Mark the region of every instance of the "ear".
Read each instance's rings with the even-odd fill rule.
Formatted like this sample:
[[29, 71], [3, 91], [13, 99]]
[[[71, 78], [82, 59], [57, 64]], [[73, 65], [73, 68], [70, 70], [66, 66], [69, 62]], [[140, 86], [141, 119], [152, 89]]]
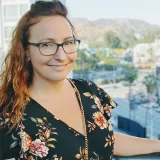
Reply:
[[30, 55], [27, 49], [25, 53], [25, 54], [27, 58], [27, 62], [28, 61], [32, 60], [30, 59]]

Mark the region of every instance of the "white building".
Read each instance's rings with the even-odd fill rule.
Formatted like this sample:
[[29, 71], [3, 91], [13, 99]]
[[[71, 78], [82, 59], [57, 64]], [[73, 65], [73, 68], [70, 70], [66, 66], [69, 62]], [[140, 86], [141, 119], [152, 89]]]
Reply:
[[155, 63], [159, 61], [158, 60], [160, 57], [160, 41], [155, 41], [155, 42], [148, 44], [139, 44], [134, 47], [132, 51], [133, 59], [133, 63], [138, 64], [145, 64], [149, 62], [151, 58], [151, 57], [155, 57]]
[[133, 62], [135, 63], [142, 64], [147, 63], [147, 62], [149, 58], [149, 56], [148, 51], [150, 47], [149, 44], [140, 44], [136, 45], [136, 46], [133, 50]]
[[1, 54], [5, 54], [7, 52], [12, 35], [12, 33], [18, 21], [23, 14], [29, 9], [30, 5], [30, 0], [0, 0], [1, 23], [0, 26], [1, 26], [0, 30], [1, 35], [0, 46], [2, 49], [2, 50]]

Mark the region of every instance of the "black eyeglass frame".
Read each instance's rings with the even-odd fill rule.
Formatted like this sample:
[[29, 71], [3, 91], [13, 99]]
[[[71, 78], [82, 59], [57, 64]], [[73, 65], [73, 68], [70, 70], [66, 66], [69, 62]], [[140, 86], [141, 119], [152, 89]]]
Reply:
[[[56, 54], [60, 46], [62, 47], [64, 52], [67, 54], [71, 54], [77, 52], [79, 50], [79, 45], [78, 47], [78, 49], [76, 51], [68, 53], [64, 50], [63, 45], [68, 42], [77, 41], [78, 43], [78, 45], [80, 44], [81, 40], [74, 38], [73, 40], [69, 40], [64, 42], [60, 44], [53, 42], [45, 42], [37, 43], [27, 42], [28, 45], [32, 45], [38, 47], [39, 48], [39, 52], [44, 56], [51, 56]], [[52, 43], [57, 45], [57, 49], [55, 53], [54, 54], [46, 55], [42, 54], [40, 49], [40, 45], [42, 44], [46, 44], [47, 43]]]

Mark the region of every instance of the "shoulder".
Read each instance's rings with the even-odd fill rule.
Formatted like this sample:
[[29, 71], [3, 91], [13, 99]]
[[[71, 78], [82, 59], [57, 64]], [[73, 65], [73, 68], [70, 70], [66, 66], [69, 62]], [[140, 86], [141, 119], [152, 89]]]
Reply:
[[93, 81], [81, 79], [70, 79], [78, 89], [79, 90], [84, 92], [88, 92], [92, 93], [92, 94], [97, 96], [100, 97], [98, 96], [102, 97], [106, 95], [107, 93], [100, 87], [93, 82]]
[[[93, 81], [81, 79], [71, 79], [71, 81], [75, 84], [78, 89], [79, 90], [85, 92], [89, 92], [93, 94], [94, 95], [95, 95], [101, 99], [106, 99], [104, 100], [109, 99], [107, 100], [112, 101], [112, 97], [101, 87], [100, 87], [93, 82]], [[114, 103], [113, 102], [114, 106], [115, 106], [118, 104]]]
[[111, 116], [110, 111], [110, 110], [115, 108], [118, 105], [113, 99], [105, 90], [94, 83], [94, 82], [82, 79], [71, 79], [71, 80], [77, 88], [80, 93], [86, 97], [88, 97], [90, 99], [94, 99], [95, 103], [101, 106], [102, 105], [104, 109], [105, 113], [106, 114], [110, 117]]
[[75, 87], [80, 87], [82, 89], [89, 90], [87, 89], [92, 90], [97, 90], [98, 89], [97, 85], [93, 82], [89, 80], [79, 79], [81, 78], [77, 79], [69, 79], [77, 86]]

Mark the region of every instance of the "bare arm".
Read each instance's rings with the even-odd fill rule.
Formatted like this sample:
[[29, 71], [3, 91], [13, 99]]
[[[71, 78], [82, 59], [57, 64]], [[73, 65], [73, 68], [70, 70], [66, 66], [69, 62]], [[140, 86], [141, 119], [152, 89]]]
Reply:
[[160, 141], [158, 140], [153, 140], [146, 138], [140, 138], [132, 136], [129, 136], [124, 134], [116, 133], [115, 131], [115, 138], [114, 153], [112, 154], [119, 156], [132, 156], [137, 155], [148, 154], [156, 152], [160, 152]]

